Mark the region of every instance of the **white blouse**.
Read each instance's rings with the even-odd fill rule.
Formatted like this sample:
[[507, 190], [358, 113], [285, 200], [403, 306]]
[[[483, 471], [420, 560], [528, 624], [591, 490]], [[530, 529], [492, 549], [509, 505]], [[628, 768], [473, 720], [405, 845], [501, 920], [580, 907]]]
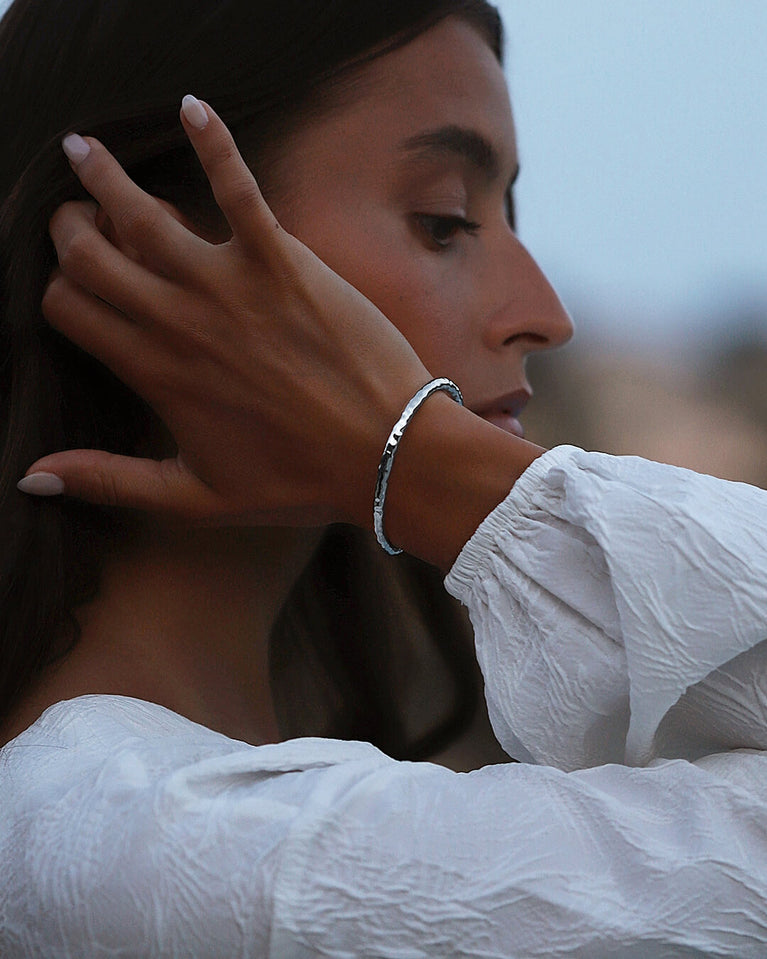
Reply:
[[115, 696], [88, 696], [57, 704], [0, 752], [0, 956], [14, 957], [271, 957], [279, 959], [318, 957], [483, 957], [560, 957], [640, 959], [725, 956], [766, 959], [767, 942], [767, 492], [632, 458], [618, 458], [561, 447], [536, 460], [466, 545], [445, 583], [470, 609], [491, 718], [500, 743], [521, 762], [460, 774], [429, 763], [395, 762], [368, 744], [307, 738], [257, 747], [236, 742], [153, 704]]

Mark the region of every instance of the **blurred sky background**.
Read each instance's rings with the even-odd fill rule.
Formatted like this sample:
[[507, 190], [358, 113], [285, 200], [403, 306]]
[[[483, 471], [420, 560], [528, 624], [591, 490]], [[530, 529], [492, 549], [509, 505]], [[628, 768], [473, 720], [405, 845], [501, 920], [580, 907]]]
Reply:
[[579, 336], [678, 354], [732, 333], [765, 336], [767, 310], [767, 1], [753, 0], [499, 0], [507, 31], [507, 68], [516, 115], [522, 171], [516, 194], [520, 233], [579, 320]]

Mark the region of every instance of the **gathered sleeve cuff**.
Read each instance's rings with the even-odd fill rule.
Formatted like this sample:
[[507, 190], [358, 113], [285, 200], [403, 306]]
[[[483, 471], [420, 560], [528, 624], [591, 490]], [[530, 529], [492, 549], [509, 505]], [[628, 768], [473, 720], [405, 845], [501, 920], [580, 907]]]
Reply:
[[469, 607], [491, 720], [501, 745], [515, 758], [572, 770], [614, 761], [642, 766], [658, 756], [691, 759], [717, 749], [767, 747], [767, 524], [767, 491], [632, 457], [617, 457], [561, 446], [536, 459], [465, 546], [445, 581], [447, 589]]

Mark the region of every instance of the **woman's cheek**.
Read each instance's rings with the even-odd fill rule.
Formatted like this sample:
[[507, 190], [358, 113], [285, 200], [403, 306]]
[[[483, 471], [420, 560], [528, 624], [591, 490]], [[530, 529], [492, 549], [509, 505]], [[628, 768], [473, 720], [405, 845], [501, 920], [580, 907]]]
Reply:
[[398, 278], [396, 286], [390, 286], [382, 302], [376, 303], [408, 340], [431, 372], [448, 375], [447, 370], [460, 370], [474, 350], [474, 313], [475, 291], [461, 258], [427, 251], [423, 254], [411, 255], [393, 267]]
[[441, 371], [447, 366], [455, 370], [456, 359], [468, 350], [466, 314], [467, 288], [465, 258], [437, 253], [420, 244], [408, 225], [386, 211], [385, 215], [349, 222], [345, 232], [331, 231], [321, 237], [313, 236], [315, 252], [333, 269], [359, 290], [379, 308], [409, 341], [428, 369]]

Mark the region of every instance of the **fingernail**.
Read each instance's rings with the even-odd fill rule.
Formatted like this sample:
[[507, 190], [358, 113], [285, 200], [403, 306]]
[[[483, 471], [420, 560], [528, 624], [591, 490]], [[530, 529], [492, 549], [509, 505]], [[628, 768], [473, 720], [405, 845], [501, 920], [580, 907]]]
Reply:
[[78, 134], [69, 134], [62, 139], [62, 147], [69, 160], [75, 165], [81, 163], [88, 155], [91, 149], [88, 143]]
[[40, 496], [50, 496], [61, 495], [64, 491], [64, 484], [60, 477], [50, 473], [42, 472], [37, 472], [29, 475], [20, 480], [17, 484], [17, 488], [24, 493]]
[[195, 129], [201, 130], [207, 125], [209, 118], [205, 109], [201, 102], [195, 97], [191, 95], [185, 95], [182, 100], [181, 112], [188, 123]]

